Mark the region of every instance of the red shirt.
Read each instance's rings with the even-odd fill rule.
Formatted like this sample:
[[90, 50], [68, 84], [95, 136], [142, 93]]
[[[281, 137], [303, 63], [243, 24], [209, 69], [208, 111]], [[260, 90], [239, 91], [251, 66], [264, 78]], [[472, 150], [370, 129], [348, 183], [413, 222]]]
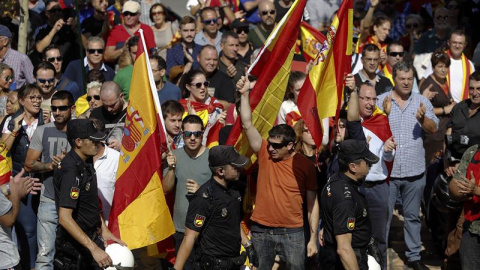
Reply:
[[[114, 46], [116, 50], [123, 47], [126, 41], [130, 38], [130, 34], [127, 31], [123, 24], [117, 25], [110, 31], [107, 39], [106, 46]], [[140, 23], [140, 27], [143, 31], [147, 49], [154, 48], [156, 46], [153, 31], [150, 26], [146, 25], [147, 24]], [[133, 35], [140, 36], [138, 29]]]

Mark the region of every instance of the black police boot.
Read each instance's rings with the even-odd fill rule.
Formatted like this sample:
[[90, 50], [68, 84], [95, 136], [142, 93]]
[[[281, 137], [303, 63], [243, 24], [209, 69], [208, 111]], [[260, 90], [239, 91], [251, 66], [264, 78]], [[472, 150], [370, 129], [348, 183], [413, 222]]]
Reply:
[[424, 265], [426, 264], [424, 264], [419, 260], [417, 261], [413, 261], [408, 263], [408, 267], [413, 269], [416, 270], [428, 270], [429, 268]]

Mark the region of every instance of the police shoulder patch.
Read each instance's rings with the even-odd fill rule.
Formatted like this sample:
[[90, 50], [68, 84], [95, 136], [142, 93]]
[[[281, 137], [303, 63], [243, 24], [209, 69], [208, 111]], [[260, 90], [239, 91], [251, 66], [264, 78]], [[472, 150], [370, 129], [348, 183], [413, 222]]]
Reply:
[[78, 187], [73, 187], [71, 188], [70, 197], [75, 200], [78, 199], [80, 190]]
[[347, 199], [351, 199], [352, 197], [351, 191], [350, 190], [348, 186], [349, 185], [344, 185], [343, 189], [344, 191], [343, 190], [344, 198]]
[[348, 230], [354, 230], [355, 226], [355, 218], [348, 218], [347, 222], [347, 226]]
[[204, 224], [205, 220], [205, 216], [204, 216], [197, 214], [194, 220], [194, 223], [195, 227], [202, 227]]

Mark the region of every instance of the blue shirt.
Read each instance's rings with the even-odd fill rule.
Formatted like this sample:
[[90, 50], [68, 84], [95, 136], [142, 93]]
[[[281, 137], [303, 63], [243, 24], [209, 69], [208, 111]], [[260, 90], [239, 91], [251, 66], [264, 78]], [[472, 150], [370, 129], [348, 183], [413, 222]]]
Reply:
[[202, 32], [197, 33], [194, 40], [195, 43], [201, 46], [207, 45], [207, 44], [215, 46], [215, 47], [217, 51], [217, 55], [221, 50], [221, 46], [220, 46], [222, 35], [222, 34], [219, 30], [217, 33], [215, 40], [215, 44], [211, 44], [210, 41], [205, 35], [204, 31], [200, 31]]
[[[67, 79], [65, 75], [63, 74], [62, 76], [54, 88], [54, 89], [58, 91], [63, 90], [69, 91], [73, 96], [75, 101], [81, 96], [83, 95], [77, 83], [71, 80], [63, 86], [65, 80]], [[60, 90], [60, 86], [62, 86], [62, 87]]]
[[180, 88], [168, 81], [166, 81], [163, 88], [159, 90], [157, 90], [158, 96], [161, 104], [168, 100], [173, 100], [177, 101], [181, 99], [181, 97], [182, 97]]
[[[85, 79], [83, 78], [82, 69], [83, 67], [85, 70], [85, 76], [91, 69], [87, 62], [85, 57], [83, 60], [79, 59], [73, 61], [69, 63], [64, 73], [65, 76], [71, 80], [76, 82], [80, 89], [85, 89]], [[102, 63], [102, 67], [100, 69], [104, 75], [105, 81], [112, 81], [115, 76], [115, 71], [110, 67]]]
[[434, 121], [437, 127], [439, 122], [433, 111], [433, 107], [430, 101], [422, 95], [412, 92], [405, 104], [405, 106], [402, 110], [392, 95], [392, 91], [390, 91], [378, 96], [377, 106], [383, 111], [383, 102], [386, 96], [392, 96], [392, 106], [391, 111], [388, 117], [391, 130], [397, 144], [395, 156], [391, 177], [396, 178], [401, 178], [417, 176], [425, 172], [426, 165], [425, 162], [425, 150], [423, 145], [424, 131], [422, 127], [416, 118], [417, 110], [422, 102], [427, 109], [425, 116]]
[[[186, 59], [183, 51], [182, 44], [180, 43], [167, 50], [166, 68], [167, 78], [169, 75], [170, 69], [175, 66], [182, 66], [186, 64], [187, 63], [187, 59]], [[194, 59], [194, 63], [193, 64], [192, 69], [198, 69], [199, 65], [197, 60], [197, 56], [200, 52], [201, 46], [197, 44], [194, 44], [192, 54], [192, 58]]]
[[[244, 11], [246, 12], [245, 18], [246, 16], [247, 21], [253, 24], [256, 24], [260, 22], [261, 21], [260, 17], [258, 13], [258, 7], [257, 7], [253, 9], [247, 12], [248, 11]], [[245, 3], [256, 1], [254, 0], [239, 0], [243, 7]]]

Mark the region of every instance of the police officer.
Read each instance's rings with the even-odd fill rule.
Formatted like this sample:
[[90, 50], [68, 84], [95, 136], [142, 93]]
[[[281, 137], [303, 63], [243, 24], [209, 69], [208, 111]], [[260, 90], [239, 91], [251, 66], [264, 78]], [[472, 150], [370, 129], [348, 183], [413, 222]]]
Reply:
[[371, 166], [379, 161], [379, 158], [370, 151], [365, 141], [355, 140], [351, 139], [340, 143], [338, 155], [339, 171], [331, 176], [321, 195], [321, 204], [323, 224], [323, 238], [321, 233], [319, 241], [325, 248], [324, 254], [322, 258], [322, 269], [368, 269], [367, 260], [367, 254], [366, 250], [371, 238], [369, 218], [367, 216], [366, 201], [363, 195], [359, 192], [358, 188], [367, 175]]
[[178, 270], [182, 269], [195, 244], [193, 269], [218, 269], [227, 270], [240, 269], [246, 258], [246, 253], [240, 254], [240, 243], [245, 247], [250, 261], [253, 265], [258, 266], [258, 259], [255, 251], [240, 225], [242, 217], [241, 213], [242, 201], [236, 182], [239, 177], [240, 169], [247, 165], [248, 159], [240, 154], [231, 146], [222, 145], [211, 148], [209, 154], [209, 166], [213, 174], [211, 179], [200, 187], [190, 198], [188, 211], [185, 223], [186, 227], [185, 236], [182, 242], [175, 262], [174, 269]]
[[96, 177], [92, 157], [98, 153], [98, 144], [106, 138], [105, 134], [97, 130], [92, 120], [88, 119], [74, 119], [67, 124], [67, 138], [72, 147], [58, 166], [54, 174], [55, 199], [60, 225], [57, 231], [55, 262], [56, 269], [101, 269], [111, 265], [112, 261], [104, 249], [107, 240], [112, 240], [123, 245], [126, 245], [111, 233], [107, 228], [100, 212]]

